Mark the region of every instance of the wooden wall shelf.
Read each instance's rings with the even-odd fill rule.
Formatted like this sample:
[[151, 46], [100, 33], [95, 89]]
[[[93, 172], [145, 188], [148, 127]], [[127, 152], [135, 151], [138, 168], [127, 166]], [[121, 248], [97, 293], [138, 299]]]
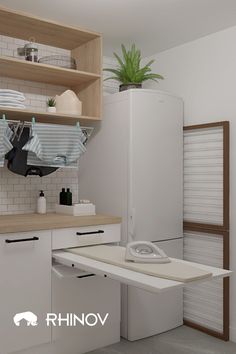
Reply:
[[6, 57], [0, 56], [0, 76], [2, 76], [25, 80], [52, 84], [71, 87], [79, 85], [86, 82], [93, 81], [100, 78], [100, 74], [93, 74], [89, 72], [75, 70], [73, 69], [66, 69], [49, 65], [38, 63], [31, 62], [10, 57]]
[[16, 11], [2, 7], [0, 7], [0, 20], [1, 34], [12, 37], [22, 39], [28, 41], [32, 37], [34, 37], [36, 42], [48, 45], [71, 50], [76, 48], [89, 41], [101, 37], [101, 34], [71, 26], [67, 26], [50, 20], [46, 20], [23, 12]]
[[34, 36], [35, 42], [71, 50], [71, 56], [76, 60], [77, 70], [65, 69], [54, 66], [29, 62], [16, 58], [0, 56], [0, 76], [9, 77], [22, 80], [34, 81], [39, 82], [64, 86], [70, 88], [76, 92], [81, 100], [83, 105], [82, 112], [83, 117], [90, 120], [99, 120], [101, 115], [102, 81], [102, 39], [101, 34], [74, 27], [64, 25], [43, 19], [27, 14], [0, 7], [0, 34], [22, 39], [28, 41]]
[[4, 113], [6, 115], [6, 119], [10, 120], [31, 121], [33, 116], [34, 118], [35, 116], [36, 121], [42, 123], [49, 123], [70, 125], [74, 125], [79, 121], [81, 124], [86, 125], [91, 125], [89, 124], [97, 121], [101, 121], [99, 117], [83, 116], [70, 115], [54, 113], [42, 112], [37, 112], [37, 111], [17, 109], [1, 107], [0, 105], [0, 119]]

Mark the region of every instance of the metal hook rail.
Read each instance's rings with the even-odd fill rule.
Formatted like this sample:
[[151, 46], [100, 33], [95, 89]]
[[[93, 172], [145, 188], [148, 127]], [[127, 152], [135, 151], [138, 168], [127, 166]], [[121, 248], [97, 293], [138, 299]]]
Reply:
[[[14, 129], [14, 133], [15, 135], [17, 131], [21, 124], [20, 132], [20, 136], [22, 134], [24, 127], [32, 127], [33, 123], [34, 125], [36, 121], [35, 117], [32, 117], [32, 121], [28, 121], [16, 120], [7, 119], [5, 114], [2, 115], [2, 120], [4, 120], [10, 126]], [[91, 137], [94, 130], [94, 127], [86, 126], [80, 126], [81, 129], [86, 138], [84, 145], [86, 145]], [[47, 124], [46, 123], [42, 123], [43, 124]], [[41, 123], [39, 122], [40, 125]], [[49, 122], [48, 124], [50, 124]], [[77, 124], [78, 126], [78, 123]]]

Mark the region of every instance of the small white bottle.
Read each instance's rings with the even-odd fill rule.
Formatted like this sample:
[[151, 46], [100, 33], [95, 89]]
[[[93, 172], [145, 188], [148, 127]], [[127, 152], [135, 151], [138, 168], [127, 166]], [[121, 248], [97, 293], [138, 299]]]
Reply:
[[41, 190], [37, 201], [37, 213], [41, 214], [45, 214], [46, 212], [46, 198], [45, 198], [43, 190]]

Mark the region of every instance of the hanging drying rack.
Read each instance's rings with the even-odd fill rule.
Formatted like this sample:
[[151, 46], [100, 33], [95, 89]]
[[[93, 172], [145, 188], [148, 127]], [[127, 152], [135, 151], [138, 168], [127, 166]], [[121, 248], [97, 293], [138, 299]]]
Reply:
[[[3, 113], [2, 118], [5, 122], [6, 121], [13, 129], [15, 135], [16, 133], [20, 126], [21, 126], [20, 131], [21, 134], [22, 132], [24, 127], [32, 127], [32, 123], [33, 125], [36, 121], [35, 117], [32, 117], [32, 120], [30, 121], [17, 120], [7, 119], [6, 115], [4, 114]], [[86, 126], [80, 126], [79, 123], [78, 121], [76, 124], [78, 127], [79, 125], [81, 129], [86, 138], [84, 145], [86, 145], [91, 137], [94, 130], [94, 127]], [[37, 124], [45, 124], [40, 122]], [[51, 123], [46, 123], [49, 124]]]

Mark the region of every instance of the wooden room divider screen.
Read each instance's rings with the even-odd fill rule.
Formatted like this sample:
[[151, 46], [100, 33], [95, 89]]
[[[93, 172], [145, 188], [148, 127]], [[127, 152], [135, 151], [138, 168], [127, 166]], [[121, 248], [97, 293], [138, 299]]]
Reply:
[[[184, 127], [184, 259], [227, 269], [229, 268], [229, 122], [220, 122]], [[187, 287], [184, 292], [184, 324], [205, 332], [209, 334], [225, 340], [229, 340], [229, 277], [222, 280], [217, 280]]]

